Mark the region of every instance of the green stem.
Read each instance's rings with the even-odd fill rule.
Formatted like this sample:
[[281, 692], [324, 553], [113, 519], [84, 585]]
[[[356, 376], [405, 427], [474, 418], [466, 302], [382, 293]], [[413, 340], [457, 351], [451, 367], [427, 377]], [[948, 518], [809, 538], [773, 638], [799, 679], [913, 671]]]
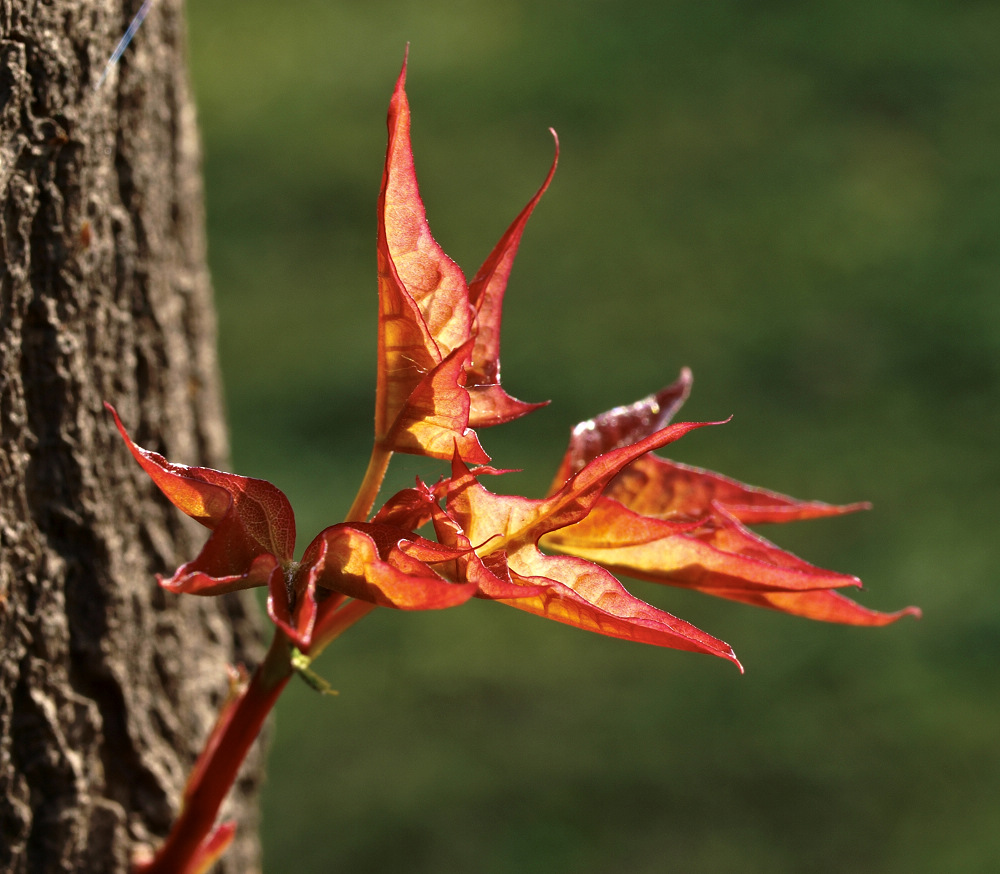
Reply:
[[344, 522], [362, 522], [367, 520], [376, 499], [392, 455], [392, 450], [377, 442], [373, 446], [368, 466], [361, 485], [353, 503], [346, 517]]

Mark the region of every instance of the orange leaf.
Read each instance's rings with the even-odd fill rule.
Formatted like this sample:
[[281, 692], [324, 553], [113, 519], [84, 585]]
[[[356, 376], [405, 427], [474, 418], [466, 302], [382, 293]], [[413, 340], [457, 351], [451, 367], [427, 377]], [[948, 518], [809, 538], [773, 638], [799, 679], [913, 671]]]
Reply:
[[310, 544], [293, 576], [294, 591], [289, 598], [285, 580], [278, 575], [272, 576], [267, 606], [270, 617], [302, 653], [311, 653], [314, 646], [324, 647], [327, 626], [338, 621], [334, 614], [351, 598], [374, 605], [409, 610], [439, 609], [460, 605], [475, 594], [475, 585], [451, 582], [433, 570], [428, 563], [444, 564], [455, 559], [456, 551], [424, 539], [407, 530], [381, 523], [342, 524], [325, 529]]
[[475, 512], [465, 512], [460, 520], [463, 529], [473, 544], [481, 544], [493, 538], [491, 552], [512, 541], [536, 540], [544, 534], [580, 521], [587, 515], [608, 484], [625, 466], [646, 453], [676, 440], [692, 430], [716, 423], [678, 423], [659, 430], [637, 442], [614, 449], [591, 460], [568, 479], [557, 492], [542, 500], [494, 495], [492, 501], [483, 496], [491, 494], [477, 484], [475, 477], [483, 474], [483, 470], [470, 473], [460, 462], [453, 462], [453, 476], [447, 487], [449, 513], [461, 498], [468, 483], [482, 491]]
[[616, 501], [602, 497], [582, 522], [554, 531], [544, 538], [542, 545], [596, 562], [617, 573], [645, 580], [676, 585], [716, 594], [723, 590], [758, 592], [810, 590], [860, 585], [858, 578], [816, 568], [746, 529], [720, 508], [711, 520], [704, 522], [677, 522], [648, 517], [633, 512]]
[[306, 550], [302, 565], [316, 567], [316, 585], [382, 606], [408, 610], [438, 609], [459, 605], [474, 595], [475, 587], [467, 583], [455, 583], [441, 577], [426, 563], [450, 561], [455, 557], [455, 552], [405, 530], [382, 524], [360, 523], [354, 525], [340, 524], [324, 529]]
[[[476, 598], [495, 599], [516, 597], [525, 593], [525, 587], [511, 582], [505, 563], [495, 554], [488, 556], [485, 561], [477, 555], [461, 526], [438, 505], [437, 492], [446, 493], [450, 480], [442, 482], [436, 490], [431, 489], [418, 479], [416, 488], [403, 490], [392, 497], [372, 521], [398, 525], [411, 530], [432, 521], [439, 544], [452, 551], [445, 561], [437, 563], [437, 571], [448, 579], [463, 580], [474, 584]], [[476, 468], [475, 476], [499, 472], [489, 468]], [[533, 587], [540, 592], [545, 586]]]
[[623, 472], [608, 489], [607, 494], [640, 514], [662, 517], [700, 518], [713, 513], [713, 505], [719, 505], [744, 524], [778, 523], [840, 515], [870, 508], [870, 504], [861, 502], [844, 505], [833, 505], [817, 501], [803, 501], [758, 487], [749, 486], [719, 474], [653, 455], [638, 460]]
[[139, 447], [132, 441], [112, 405], [105, 404], [133, 456], [169, 500], [188, 515], [212, 530], [212, 534], [196, 559], [180, 567], [169, 580], [160, 579], [161, 585], [175, 592], [213, 595], [244, 588], [266, 585], [274, 569], [291, 561], [294, 552], [295, 534], [294, 514], [285, 495], [268, 482], [209, 469], [171, 463], [156, 453]]
[[451, 459], [456, 442], [464, 460], [474, 464], [489, 460], [471, 428], [507, 422], [542, 405], [519, 402], [499, 388], [499, 337], [503, 295], [524, 227], [555, 171], [555, 161], [541, 188], [510, 226], [469, 287], [459, 267], [444, 252], [432, 236], [417, 183], [410, 139], [410, 112], [405, 90], [405, 60], [390, 104], [388, 116], [389, 139], [378, 207], [379, 336], [375, 430], [376, 442], [388, 450]]
[[[778, 522], [837, 515], [868, 507], [863, 503], [840, 506], [801, 500], [749, 486], [723, 476], [646, 454], [622, 469], [584, 520], [546, 535], [542, 545], [596, 562], [622, 575], [704, 591], [710, 594], [812, 618], [856, 624], [886, 624], [905, 614], [918, 615], [913, 607], [890, 615], [867, 609], [828, 589], [862, 585], [858, 578], [817, 568], [746, 529], [743, 523]], [[586, 463], [597, 453], [628, 440], [638, 439], [670, 418], [685, 400], [692, 380], [687, 369], [673, 385], [630, 406], [619, 407], [576, 426], [555, 483]]]
[[450, 458], [457, 447], [462, 457], [471, 463], [483, 463], [489, 460], [473, 430], [468, 427], [470, 400], [468, 392], [460, 385], [468, 357], [470, 344], [466, 344], [452, 353], [421, 378], [402, 407], [385, 439], [385, 443], [397, 451], [426, 455], [437, 458]]
[[[716, 655], [728, 659], [743, 670], [730, 646], [694, 626], [631, 595], [611, 573], [590, 562], [570, 556], [547, 556], [537, 550], [525, 549], [511, 561], [511, 578], [527, 586], [545, 585], [544, 592], [528, 594], [515, 599], [498, 599], [504, 603], [540, 616], [612, 637], [682, 650]], [[535, 575], [526, 575], [514, 570], [514, 564], [533, 570]]]
[[555, 131], [550, 129], [555, 141], [555, 155], [549, 171], [540, 188], [507, 230], [469, 285], [469, 298], [476, 314], [476, 332], [471, 365], [468, 371], [466, 384], [470, 391], [471, 401], [470, 424], [474, 427], [494, 425], [513, 420], [548, 403], [526, 403], [510, 397], [500, 386], [500, 332], [503, 298], [523, 232], [534, 209], [551, 182], [558, 164], [559, 144]]
[[[457, 391], [465, 395], [464, 404], [456, 404], [453, 397], [445, 401], [445, 422], [435, 422], [413, 437], [399, 419], [420, 420], [428, 402], [433, 406], [439, 398], [424, 379], [472, 338], [472, 310], [463, 273], [432, 238], [417, 184], [410, 140], [410, 114], [405, 89], [405, 61], [388, 112], [389, 140], [378, 207], [379, 337], [375, 440], [394, 450], [450, 458], [454, 447], [448, 433], [464, 439], [468, 423], [468, 398], [464, 388], [464, 370], [471, 348], [442, 377], [434, 388], [452, 395]], [[419, 411], [409, 411], [411, 395], [423, 384]], [[434, 446], [428, 447], [422, 442], [430, 437]], [[432, 436], [435, 429], [446, 433]]]
[[890, 624], [907, 615], [920, 619], [922, 612], [918, 607], [910, 606], [894, 612], [880, 612], [860, 605], [836, 591], [824, 590], [801, 592], [745, 592], [718, 590], [713, 592], [717, 596], [744, 603], [774, 609], [788, 614], [821, 621], [859, 626], [882, 626]]
[[620, 447], [594, 459], [574, 474], [558, 492], [543, 500], [497, 495], [486, 490], [456, 456], [452, 479], [444, 485], [447, 515], [457, 524], [482, 560], [491, 563], [492, 576], [500, 580], [499, 568], [513, 584], [527, 587], [516, 597], [497, 597], [503, 602], [551, 619], [607, 635], [680, 649], [716, 654], [739, 664], [729, 646], [693, 626], [647, 604], [628, 593], [611, 573], [595, 564], [577, 557], [544, 555], [536, 544], [546, 534], [583, 520], [593, 508], [606, 484], [620, 469], [644, 453], [677, 439], [701, 424], [681, 423], [661, 430], [632, 445]]
[[374, 517], [371, 522], [393, 525], [414, 531], [430, 521], [435, 498], [430, 489], [418, 478], [416, 487], [402, 490], [390, 497]]
[[617, 407], [594, 418], [580, 423], [573, 428], [568, 448], [553, 482], [550, 492], [558, 490], [567, 479], [596, 457], [611, 450], [634, 443], [669, 424], [688, 396], [692, 382], [691, 370], [684, 368], [676, 381], [658, 392], [630, 405]]

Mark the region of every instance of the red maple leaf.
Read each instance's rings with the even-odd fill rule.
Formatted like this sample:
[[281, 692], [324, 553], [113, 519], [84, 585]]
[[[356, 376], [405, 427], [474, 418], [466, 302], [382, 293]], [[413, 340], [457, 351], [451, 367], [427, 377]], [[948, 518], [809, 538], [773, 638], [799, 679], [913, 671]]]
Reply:
[[141, 448], [132, 441], [113, 407], [106, 405], [131, 453], [172, 504], [213, 531], [196, 559], [181, 566], [170, 579], [159, 579], [162, 586], [176, 593], [214, 595], [257, 586], [268, 587], [268, 612], [274, 622], [303, 653], [318, 652], [316, 641], [326, 638], [326, 626], [337, 621], [333, 614], [351, 597], [376, 605], [412, 610], [444, 608], [462, 603], [474, 594], [474, 585], [453, 583], [437, 574], [427, 562], [449, 562], [457, 554], [406, 530], [387, 524], [358, 523], [333, 525], [320, 533], [305, 550], [301, 561], [294, 561], [295, 533], [294, 515], [286, 496], [271, 483], [210, 469], [171, 463], [155, 452]]
[[503, 297], [520, 239], [531, 213], [552, 179], [556, 164], [555, 160], [542, 186], [510, 226], [469, 285], [459, 267], [446, 255], [431, 234], [417, 184], [410, 139], [410, 112], [405, 90], [405, 62], [390, 104], [388, 119], [389, 139], [378, 207], [379, 324], [375, 440], [382, 448], [450, 460], [456, 444], [464, 460], [477, 464], [488, 460], [472, 428], [504, 423], [530, 412], [542, 404], [528, 404], [510, 397], [500, 386], [499, 339]]
[[589, 461], [548, 498], [539, 499], [491, 494], [478, 481], [479, 472], [470, 472], [456, 455], [451, 479], [441, 484], [438, 491], [444, 495], [447, 517], [457, 524], [470, 544], [476, 545], [475, 554], [494, 578], [526, 587], [510, 594], [508, 585], [492, 589], [490, 576], [469, 577], [481, 588], [479, 594], [545, 617], [609, 636], [675, 648], [718, 655], [739, 664], [729, 645], [631, 595], [607, 569], [581, 557], [545, 554], [538, 545], [553, 533], [582, 522], [591, 515], [609, 481], [624, 467], [652, 449], [667, 444], [705, 423], [681, 423], [658, 430], [640, 441], [612, 450]]
[[[917, 607], [886, 614], [865, 608], [831, 589], [862, 584], [859, 579], [815, 567], [745, 528], [746, 524], [783, 522], [844, 514], [869, 507], [863, 503], [838, 506], [815, 501], [803, 501], [741, 483], [715, 473], [679, 464], [651, 453], [635, 460], [618, 474], [584, 520], [549, 534], [542, 543], [556, 550], [590, 559], [627, 576], [700, 590], [713, 595], [815, 619], [859, 625], [885, 625], [905, 615], [920, 615]], [[686, 369], [677, 381], [661, 391], [627, 407], [620, 407], [575, 426], [555, 484], [611, 447], [641, 439], [670, 420], [690, 391], [691, 375]]]

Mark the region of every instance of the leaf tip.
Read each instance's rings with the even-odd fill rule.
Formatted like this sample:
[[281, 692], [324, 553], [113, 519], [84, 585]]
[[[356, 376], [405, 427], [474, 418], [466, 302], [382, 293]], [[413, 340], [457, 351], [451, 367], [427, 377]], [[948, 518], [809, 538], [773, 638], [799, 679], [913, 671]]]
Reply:
[[405, 77], [408, 61], [408, 57], [410, 49], [411, 42], [407, 41], [404, 48], [404, 57], [401, 72], [401, 77], [405, 82]]
[[102, 402], [105, 409], [112, 416], [118, 430], [127, 442], [131, 442], [128, 438], [127, 434], [115, 407], [109, 402], [106, 400]]
[[873, 503], [869, 501], [861, 501], [844, 505], [840, 505], [837, 509], [839, 510], [839, 514], [845, 514], [863, 511], [868, 511], [873, 509]]

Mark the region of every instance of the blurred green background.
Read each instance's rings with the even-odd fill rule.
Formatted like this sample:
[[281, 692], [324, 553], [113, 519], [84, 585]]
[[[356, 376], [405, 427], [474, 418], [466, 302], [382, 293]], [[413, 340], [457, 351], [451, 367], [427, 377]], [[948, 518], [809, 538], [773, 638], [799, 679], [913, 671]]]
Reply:
[[[316, 666], [342, 694], [328, 700], [295, 683], [279, 707], [265, 802], [265, 871], [280, 872], [994, 872], [1000, 853], [1000, 591], [996, 583], [1000, 356], [1000, 6], [991, 2], [453, 2], [190, 0], [191, 55], [205, 145], [210, 243], [236, 470], [276, 482], [297, 507], [301, 545], [347, 510], [370, 447], [375, 355], [375, 204], [384, 152], [386, 106], [408, 40], [416, 163], [435, 236], [470, 275], [546, 174], [556, 127], [564, 149], [555, 182], [530, 223], [508, 293], [504, 333], [504, 385], [519, 398], [554, 402], [524, 421], [480, 435], [498, 466], [526, 469], [503, 485], [536, 496], [548, 485], [572, 423], [655, 390], [691, 365], [696, 384], [683, 419], [734, 418], [728, 426], [695, 432], [672, 448], [672, 457], [805, 498], [874, 501], [874, 512], [762, 532], [818, 564], [858, 574], [867, 582], [859, 600], [883, 610], [919, 603], [926, 616], [879, 630], [828, 626], [635, 582], [633, 591], [733, 644], [748, 673], [711, 658], [608, 640], [482, 601], [439, 614], [376, 613], [331, 648]], [[394, 484], [441, 469], [402, 458]]]

